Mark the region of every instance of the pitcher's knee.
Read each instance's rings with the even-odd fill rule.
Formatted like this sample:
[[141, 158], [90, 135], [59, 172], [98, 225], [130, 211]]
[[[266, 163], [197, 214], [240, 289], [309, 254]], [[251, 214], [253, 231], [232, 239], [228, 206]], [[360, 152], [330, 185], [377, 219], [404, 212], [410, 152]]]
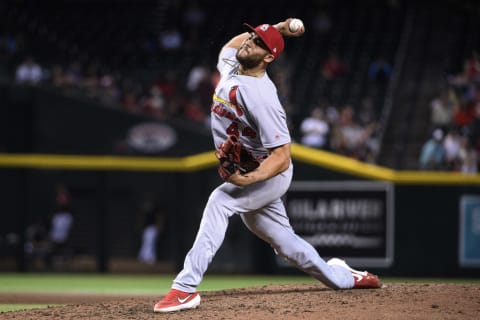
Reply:
[[279, 247], [274, 247], [277, 254], [296, 264], [301, 264], [299, 265], [306, 263], [308, 259], [308, 257], [307, 253], [300, 249], [289, 246], [277, 246]]
[[229, 202], [225, 200], [223, 193], [215, 189], [211, 194], [204, 210], [204, 216], [214, 217], [218, 217], [220, 216], [228, 218], [234, 214], [234, 212], [229, 204]]

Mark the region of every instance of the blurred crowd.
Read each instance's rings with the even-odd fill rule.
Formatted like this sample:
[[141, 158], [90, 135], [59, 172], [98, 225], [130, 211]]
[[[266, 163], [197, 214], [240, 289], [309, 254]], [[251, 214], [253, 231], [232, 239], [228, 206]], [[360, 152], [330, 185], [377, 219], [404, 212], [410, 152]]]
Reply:
[[[172, 61], [171, 65], [161, 68], [155, 76], [145, 79], [115, 67], [115, 63], [90, 55], [87, 60], [76, 45], [70, 50], [75, 54], [67, 54], [62, 61], [44, 61], [31, 50], [27, 38], [19, 34], [4, 33], [0, 35], [0, 78], [13, 80], [17, 83], [52, 88], [67, 94], [98, 101], [101, 105], [161, 120], [172, 118], [186, 120], [205, 129], [209, 128], [211, 96], [219, 77], [215, 67], [218, 49], [197, 53], [202, 41], [200, 31], [208, 22], [208, 12], [196, 1], [186, 1], [186, 9], [173, 8], [174, 12], [169, 19], [178, 20], [150, 36], [123, 44], [118, 50], [129, 52], [134, 63], [143, 64], [158, 60]], [[293, 64], [287, 51], [271, 67], [269, 74], [277, 86], [280, 99], [288, 113], [299, 115], [300, 119], [291, 124], [292, 135], [298, 142], [310, 147], [331, 151], [363, 161], [375, 163], [380, 148], [377, 133], [380, 125], [378, 100], [366, 92], [361, 100], [350, 103], [332, 101], [327, 97], [321, 97], [310, 106], [300, 106], [294, 101], [292, 91], [294, 87]], [[336, 82], [353, 75], [339, 52], [333, 49], [322, 59], [318, 74], [327, 88]], [[369, 67], [364, 79], [377, 89], [376, 93], [383, 94], [392, 74], [392, 64], [378, 51], [378, 56], [369, 62]], [[319, 6], [312, 19], [312, 31], [321, 38], [331, 32], [332, 21], [328, 11]]]
[[78, 61], [72, 61], [65, 65], [59, 63], [48, 67], [42, 65], [29, 53], [15, 68], [14, 79], [16, 83], [53, 88], [67, 94], [71, 94], [98, 101], [101, 105], [151, 117], [162, 120], [172, 117], [180, 117], [204, 125], [208, 125], [210, 98], [218, 78], [216, 71], [206, 64], [202, 63], [193, 67], [187, 74], [185, 83], [179, 79], [180, 75], [173, 68], [161, 74], [150, 83], [145, 84], [137, 79], [123, 75], [119, 72], [112, 70], [98, 62], [94, 62], [84, 65]]
[[[376, 99], [366, 91], [358, 102], [340, 104], [325, 97], [320, 97], [319, 101], [310, 106], [309, 114], [301, 122], [299, 127], [300, 143], [310, 147], [326, 150], [347, 156], [364, 162], [375, 163], [380, 149], [378, 133], [381, 126], [378, 111], [382, 106], [377, 103], [383, 99]], [[370, 62], [367, 72], [364, 76], [364, 80], [377, 98], [385, 95], [385, 91], [391, 77], [393, 66], [381, 55]], [[325, 80], [327, 85], [340, 81], [344, 77], [350, 76], [348, 68], [338, 53], [332, 50], [321, 64], [319, 76]]]
[[[165, 63], [153, 77], [145, 79], [115, 67], [115, 54], [110, 62], [92, 55], [86, 59], [77, 43], [62, 60], [41, 61], [43, 57], [36, 56], [28, 43], [28, 37], [16, 34], [5, 34], [0, 37], [0, 66], [10, 65], [10, 69], [0, 70], [0, 75], [17, 83], [53, 88], [67, 94], [98, 101], [101, 105], [161, 120], [174, 118], [186, 120], [208, 130], [211, 96], [219, 78], [216, 68], [216, 58], [220, 47], [200, 53], [201, 41], [200, 30], [204, 29], [207, 22], [208, 12], [196, 1], [185, 1], [185, 7], [172, 6], [167, 20], [176, 20], [160, 31], [124, 44], [118, 50], [132, 52], [128, 55], [135, 66], [153, 64], [160, 60]], [[364, 161], [374, 162], [378, 146], [374, 135], [377, 127], [374, 102], [367, 96], [357, 104], [342, 105], [321, 97], [312, 107], [300, 107], [293, 99], [292, 91], [294, 87], [293, 64], [287, 51], [270, 68], [269, 75], [276, 84], [281, 101], [288, 113], [298, 115], [296, 122], [291, 124], [292, 136], [305, 145], [340, 153]], [[349, 76], [349, 70], [338, 52], [332, 50], [321, 62], [317, 75], [331, 84]], [[320, 5], [312, 16], [312, 32], [321, 37], [327, 36], [331, 31], [332, 22], [328, 11]], [[391, 71], [391, 65], [383, 60], [374, 60], [371, 64], [365, 79], [380, 84], [388, 83]]]
[[303, 119], [300, 126], [301, 138], [300, 142], [304, 145], [337, 153], [359, 160], [371, 163], [375, 162], [377, 154], [379, 150], [379, 143], [377, 134], [379, 125], [377, 115], [371, 99], [367, 96], [361, 101], [359, 106], [353, 106], [349, 104], [344, 105], [340, 108], [331, 103], [326, 100], [314, 105], [309, 116]]
[[470, 57], [466, 57], [461, 71], [449, 76], [446, 87], [439, 92], [430, 102], [430, 127], [431, 137], [423, 144], [419, 159], [419, 169], [426, 170], [445, 170], [461, 172], [467, 174], [477, 174], [480, 160], [480, 58], [477, 51], [473, 51]]

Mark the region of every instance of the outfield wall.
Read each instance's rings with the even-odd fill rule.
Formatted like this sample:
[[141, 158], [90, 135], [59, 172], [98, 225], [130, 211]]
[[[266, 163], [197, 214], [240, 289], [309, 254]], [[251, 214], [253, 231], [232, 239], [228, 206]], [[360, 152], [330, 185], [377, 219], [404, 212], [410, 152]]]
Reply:
[[[0, 168], [0, 192], [2, 199], [2, 221], [0, 232], [3, 240], [8, 233], [21, 234], [28, 224], [46, 219], [53, 209], [53, 196], [56, 184], [60, 181], [68, 185], [73, 195], [73, 209], [75, 220], [72, 240], [77, 253], [92, 256], [97, 259], [97, 270], [108, 271], [108, 258], [113, 257], [135, 257], [139, 247], [143, 215], [141, 207], [146, 195], [152, 192], [166, 214], [165, 228], [160, 237], [158, 254], [161, 260], [170, 261], [180, 267], [184, 255], [193, 241], [205, 202], [211, 190], [220, 182], [214, 167], [192, 172], [181, 172], [105, 170], [73, 170], [9, 168]], [[382, 274], [400, 275], [443, 276], [476, 275], [479, 267], [461, 267], [459, 254], [460, 242], [460, 202], [464, 195], [479, 195], [478, 185], [393, 184], [394, 196], [394, 223], [393, 260], [390, 266], [380, 269]], [[274, 257], [270, 248], [250, 235], [239, 219], [235, 217], [228, 231], [226, 242], [217, 256], [211, 270], [222, 272], [226, 270], [233, 272], [288, 272], [293, 271], [277, 268]], [[296, 161], [296, 181], [320, 181], [327, 176], [330, 182], [334, 172], [324, 173], [321, 169]], [[11, 247], [7, 250], [4, 242], [1, 258], [16, 256], [19, 260], [18, 268], [23, 269], [21, 252], [14, 252]], [[358, 181], [357, 177], [342, 176], [344, 182]]]
[[[72, 191], [75, 220], [72, 242], [76, 254], [94, 257], [96, 261], [95, 271], [109, 272], [109, 259], [120, 257], [135, 258], [139, 248], [144, 213], [141, 208], [150, 193], [160, 206], [165, 218], [158, 244], [159, 260], [172, 262], [179, 270], [185, 255], [194, 239], [203, 208], [210, 193], [220, 182], [215, 169], [216, 163], [208, 136], [193, 134], [189, 128], [176, 124], [169, 124], [181, 138], [174, 146], [156, 154], [142, 154], [137, 152], [115, 156], [112, 150], [117, 137], [123, 136], [131, 126], [145, 120], [113, 110], [106, 109], [96, 112], [99, 107], [67, 97], [30, 88], [23, 94], [18, 92], [21, 88], [0, 88], [0, 96], [9, 104], [2, 104], [0, 116], [3, 150], [8, 152], [0, 153], [0, 189], [2, 222], [0, 226], [0, 261], [14, 258], [16, 262], [14, 270], [29, 270], [23, 254], [26, 227], [33, 223], [45, 221], [52, 212], [55, 188], [58, 183], [64, 183]], [[480, 177], [446, 173], [399, 172], [293, 144], [292, 151], [295, 167], [294, 181], [333, 181], [342, 182], [375, 181], [392, 184], [393, 194], [393, 242], [391, 263], [377, 269], [383, 275], [436, 276], [478, 276], [480, 268], [475, 259], [480, 247], [478, 243], [478, 216], [476, 207], [468, 208], [471, 216], [465, 225], [460, 222], [462, 196], [480, 196]], [[233, 217], [225, 242], [212, 264], [210, 272], [296, 272], [288, 268], [280, 267], [270, 247], [251, 235], [237, 217]], [[467, 249], [467, 263], [461, 258], [460, 250], [462, 243]], [[186, 153], [190, 147], [196, 152]]]

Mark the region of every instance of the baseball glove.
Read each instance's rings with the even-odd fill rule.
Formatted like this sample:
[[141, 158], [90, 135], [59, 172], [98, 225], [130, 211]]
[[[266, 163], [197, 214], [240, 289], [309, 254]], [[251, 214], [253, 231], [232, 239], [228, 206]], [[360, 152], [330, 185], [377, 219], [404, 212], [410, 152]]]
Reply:
[[221, 178], [226, 181], [233, 173], [239, 170], [241, 174], [244, 174], [254, 170], [259, 166], [259, 162], [241, 143], [236, 136], [230, 135], [218, 148], [216, 152], [216, 156], [220, 163], [218, 168], [218, 172]]

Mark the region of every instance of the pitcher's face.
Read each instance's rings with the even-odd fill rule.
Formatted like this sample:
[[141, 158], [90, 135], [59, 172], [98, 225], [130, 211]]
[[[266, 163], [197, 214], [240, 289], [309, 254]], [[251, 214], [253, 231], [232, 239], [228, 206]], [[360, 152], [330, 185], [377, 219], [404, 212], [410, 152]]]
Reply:
[[263, 42], [255, 33], [251, 32], [249, 38], [245, 40], [237, 51], [236, 56], [237, 60], [247, 69], [257, 67], [260, 63], [267, 55], [271, 55], [267, 48]]

